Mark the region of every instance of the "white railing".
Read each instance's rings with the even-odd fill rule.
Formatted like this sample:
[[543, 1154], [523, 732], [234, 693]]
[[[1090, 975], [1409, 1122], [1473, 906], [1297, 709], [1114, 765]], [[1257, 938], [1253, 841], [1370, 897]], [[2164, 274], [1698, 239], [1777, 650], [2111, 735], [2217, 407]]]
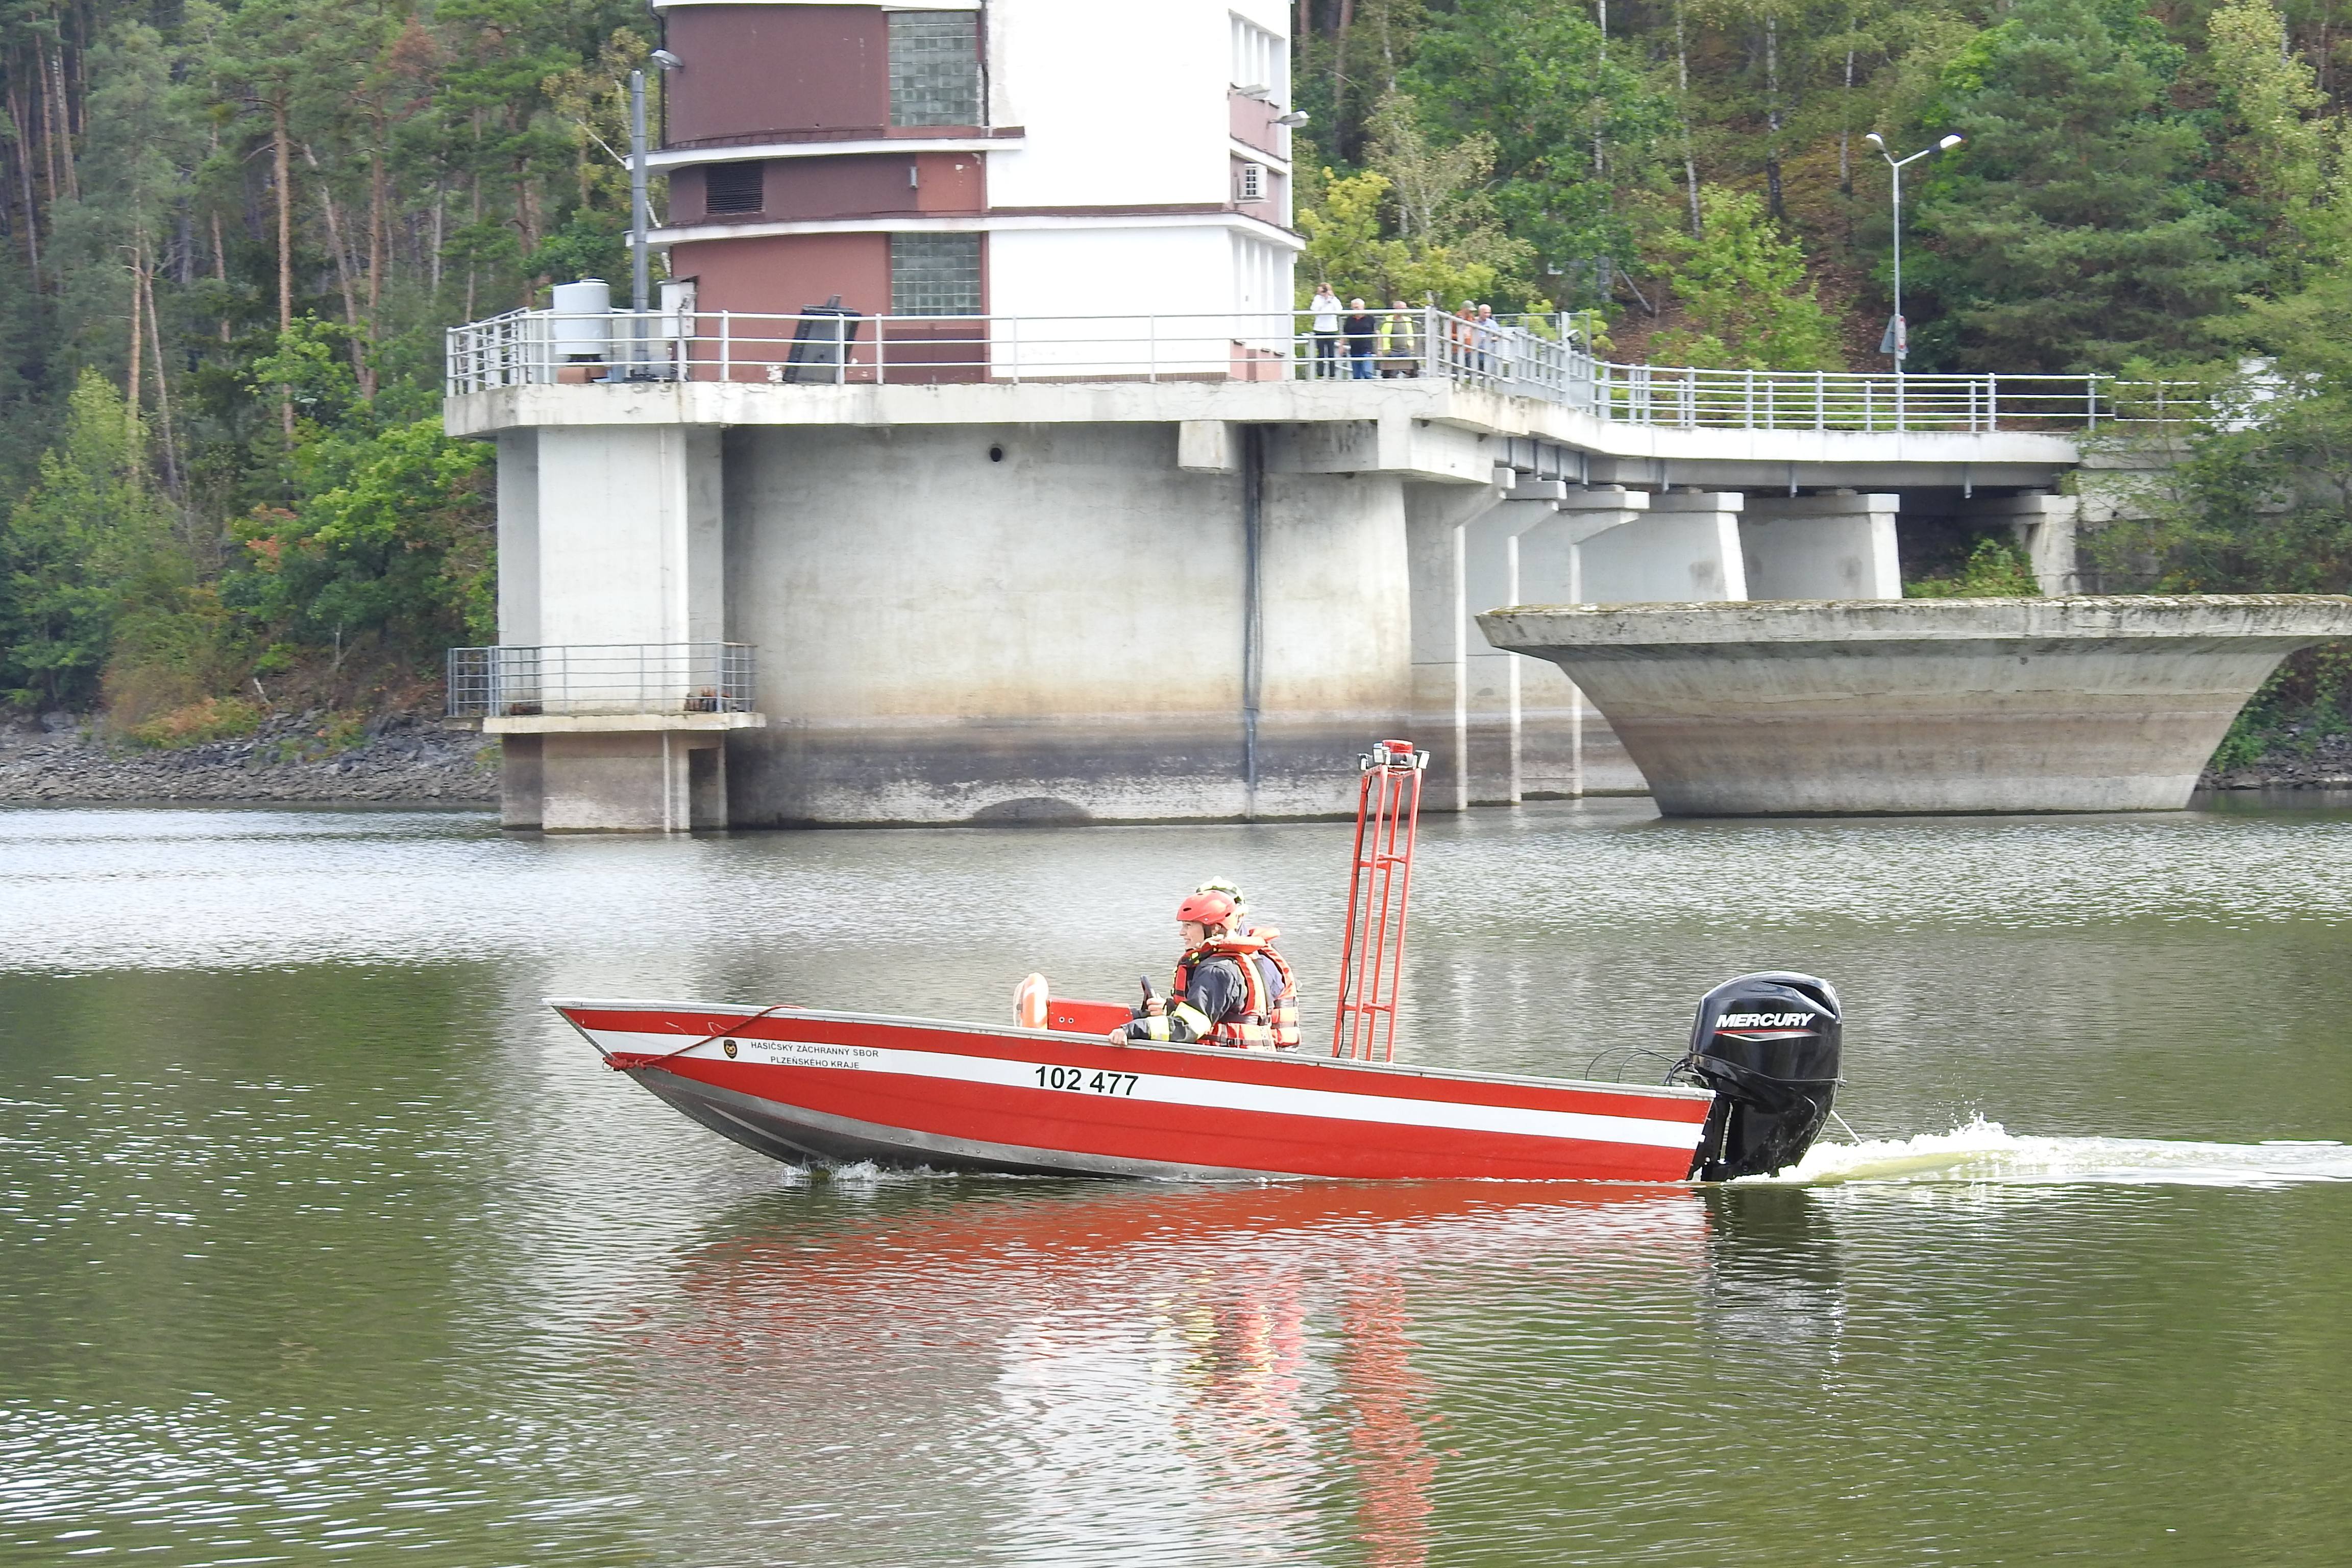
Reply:
[[537, 646], [511, 645], [453, 648], [448, 651], [446, 711], [451, 717], [595, 716], [751, 711], [756, 675], [752, 647], [719, 641], [668, 644]]
[[1564, 405], [1610, 422], [1664, 427], [1868, 432], [2063, 429], [2195, 419], [2205, 407], [2202, 388], [2095, 375], [1928, 374], [1743, 371], [1610, 363], [1579, 345], [1569, 316], [1472, 320], [1434, 308], [1373, 312], [1371, 331], [1316, 332], [1312, 313], [1029, 317], [866, 317], [843, 311], [782, 315], [721, 311], [572, 314], [527, 310], [449, 330], [446, 389], [452, 396], [525, 384], [709, 382], [835, 386], [891, 384], [1433, 379]]

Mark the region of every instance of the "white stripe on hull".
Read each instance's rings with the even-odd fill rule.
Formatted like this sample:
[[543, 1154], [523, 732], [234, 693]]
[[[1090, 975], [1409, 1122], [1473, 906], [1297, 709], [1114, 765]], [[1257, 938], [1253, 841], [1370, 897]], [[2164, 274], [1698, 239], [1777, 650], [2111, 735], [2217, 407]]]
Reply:
[[[1538, 1110], [1139, 1072], [1108, 1075], [1134, 1081], [1124, 1092], [1095, 1094], [1097, 1098], [1390, 1125], [1533, 1136], [1570, 1141], [1685, 1150], [1696, 1148], [1701, 1123], [1601, 1113]], [[1045, 1088], [1038, 1074], [1055, 1070], [1047, 1064], [933, 1051], [737, 1037], [735, 1062], [881, 1073], [1031, 1089]], [[677, 1050], [676, 1035], [584, 1029], [605, 1052], [656, 1057]], [[720, 1044], [705, 1041], [681, 1056], [725, 1060]], [[1138, 1068], [1149, 1064], [1150, 1052], [1137, 1052]]]

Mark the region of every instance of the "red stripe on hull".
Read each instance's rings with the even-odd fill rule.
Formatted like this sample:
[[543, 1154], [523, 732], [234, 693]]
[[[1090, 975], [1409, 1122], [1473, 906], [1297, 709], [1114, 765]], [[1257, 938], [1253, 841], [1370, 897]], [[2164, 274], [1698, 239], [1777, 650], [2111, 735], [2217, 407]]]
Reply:
[[[663, 1070], [743, 1094], [829, 1114], [935, 1135], [1040, 1150], [1277, 1174], [1380, 1179], [1455, 1178], [1675, 1182], [1686, 1176], [1696, 1142], [1682, 1150], [1126, 1100], [882, 1073], [709, 1062], [699, 1058], [665, 1063]], [[1085, 1107], [1084, 1118], [1054, 1112]]]

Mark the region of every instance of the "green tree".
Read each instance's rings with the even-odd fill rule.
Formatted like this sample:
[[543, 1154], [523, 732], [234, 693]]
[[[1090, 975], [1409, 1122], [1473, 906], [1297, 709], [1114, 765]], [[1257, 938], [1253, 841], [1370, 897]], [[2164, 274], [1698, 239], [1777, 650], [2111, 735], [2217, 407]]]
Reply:
[[362, 436], [322, 431], [307, 442], [300, 467], [306, 491], [293, 510], [261, 508], [238, 529], [255, 569], [236, 584], [243, 605], [267, 625], [303, 640], [341, 648], [363, 637], [404, 660], [428, 659], [456, 641], [487, 639], [494, 634], [493, 511], [489, 489], [493, 454], [485, 444], [448, 437], [436, 415]]
[[1524, 299], [1531, 247], [1506, 234], [1497, 224], [1487, 187], [1495, 156], [1492, 139], [1479, 132], [1448, 144], [1430, 135], [1411, 96], [1398, 90], [1385, 96], [1370, 119], [1370, 168], [1344, 177], [1328, 167], [1302, 185], [1297, 223], [1308, 242], [1298, 283], [1302, 303], [1316, 284], [1328, 282], [1345, 298], [1360, 296], [1381, 307], [1399, 298], [1416, 305], [1433, 299], [1450, 307], [1465, 299], [1486, 300], [1498, 291]]
[[1493, 209], [1508, 234], [1530, 247], [1541, 275], [1561, 279], [1552, 291], [1562, 304], [1589, 303], [1598, 261], [1623, 264], [1635, 255], [1633, 225], [1622, 195], [1648, 187], [1657, 177], [1656, 153], [1676, 123], [1673, 101], [1654, 89], [1630, 46], [1612, 56], [1597, 26], [1581, 9], [1538, 0], [1459, 0], [1448, 13], [1432, 18], [1402, 81], [1443, 134], [1455, 138], [1486, 136], [1495, 147]]
[[1916, 598], [2039, 597], [2041, 591], [2026, 560], [2011, 542], [1994, 537], [1979, 538], [1957, 574], [1947, 576], [1931, 576], [1904, 583], [1904, 596]]
[[2271, 245], [2296, 246], [2322, 189], [2326, 128], [2315, 116], [2325, 101], [2309, 64], [2290, 51], [2284, 20], [2267, 0], [2232, 0], [2210, 16], [2204, 73], [2226, 118], [2219, 152], [2230, 168], [2239, 202]]
[[63, 439], [41, 458], [36, 484], [11, 510], [0, 532], [0, 684], [9, 700], [25, 705], [83, 705], [95, 698], [118, 615], [126, 602], [170, 576], [169, 521], [137, 477], [137, 454], [145, 436], [121, 397], [97, 371], [81, 371], [69, 398]]
[[1673, 258], [1668, 281], [1685, 310], [1684, 325], [1655, 339], [1652, 357], [1711, 368], [1803, 371], [1840, 368], [1834, 327], [1807, 276], [1802, 248], [1769, 216], [1761, 195], [1705, 186], [1700, 195], [1701, 228], [1698, 236], [1673, 235], [1663, 243]]
[[2093, 556], [2107, 573], [2158, 592], [2352, 592], [2352, 266], [2339, 261], [2317, 270], [2305, 288], [2281, 300], [2251, 300], [2231, 334], [2240, 347], [2260, 352], [2223, 390], [2211, 420], [2195, 435], [2184, 460], [2137, 497], [2136, 517], [2103, 529], [2090, 540]]
[[2166, 39], [2161, 25], [2128, 0], [2021, 0], [1942, 70], [1942, 96], [1918, 133], [1960, 132], [1969, 140], [1958, 153], [1931, 165], [1916, 205], [1918, 234], [1930, 242], [1906, 279], [1906, 308], [1923, 321], [1913, 335], [1915, 361], [2010, 371], [2116, 371], [2137, 357], [2191, 354], [2210, 342], [2200, 324], [2254, 279], [2253, 263], [2227, 254], [2221, 235], [2228, 220], [2199, 179], [2204, 151], [2197, 123], [2171, 108], [2168, 94], [2182, 70], [2183, 52]]

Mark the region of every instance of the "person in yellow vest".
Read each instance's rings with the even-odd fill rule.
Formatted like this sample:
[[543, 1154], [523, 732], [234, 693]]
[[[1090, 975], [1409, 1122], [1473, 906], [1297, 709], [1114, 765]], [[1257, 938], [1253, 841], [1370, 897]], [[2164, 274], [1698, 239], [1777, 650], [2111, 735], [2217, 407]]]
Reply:
[[1150, 997], [1135, 1020], [1109, 1033], [1114, 1041], [1146, 1039], [1179, 1043], [1201, 1042], [1242, 1048], [1288, 1049], [1299, 1042], [1295, 977], [1270, 942], [1276, 932], [1252, 928], [1240, 908], [1239, 890], [1227, 883], [1207, 884], [1180, 903], [1178, 920], [1184, 946], [1167, 998]]

